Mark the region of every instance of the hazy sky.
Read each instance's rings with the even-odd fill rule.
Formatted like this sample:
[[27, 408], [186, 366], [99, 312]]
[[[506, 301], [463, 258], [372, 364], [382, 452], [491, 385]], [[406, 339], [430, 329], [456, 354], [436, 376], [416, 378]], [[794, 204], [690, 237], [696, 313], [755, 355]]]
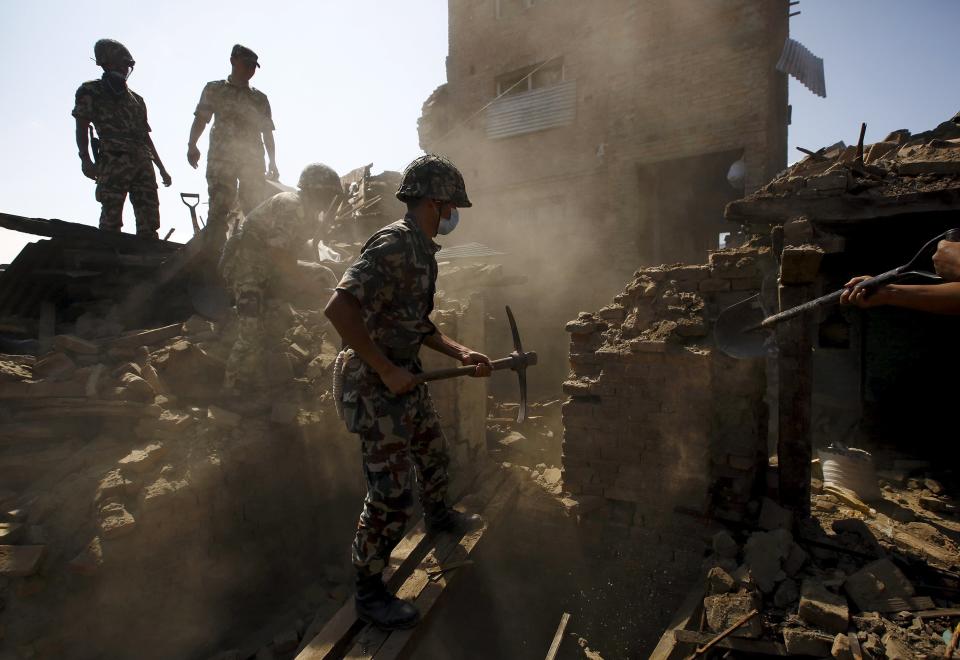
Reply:
[[[275, 117], [278, 164], [283, 181], [293, 185], [302, 166], [320, 159], [341, 172], [373, 161], [375, 171], [400, 168], [419, 153], [416, 124], [423, 100], [445, 79], [444, 62], [448, 47], [445, 0], [363, 0], [189, 2], [3, 0], [1, 4], [0, 87], [6, 100], [0, 131], [0, 211], [30, 216], [53, 217], [96, 225], [99, 214], [93, 183], [81, 175], [70, 114], [77, 85], [101, 74], [92, 60], [92, 44], [99, 37], [113, 37], [128, 45], [137, 63], [129, 85], [147, 100], [154, 140], [175, 184], [169, 189], [160, 188], [162, 234], [175, 226], [173, 238], [184, 242], [191, 235], [188, 212], [179, 199], [179, 192], [199, 192], [205, 204], [204, 158], [196, 172], [185, 161], [186, 144], [193, 111], [204, 83], [227, 76], [231, 44], [241, 42], [258, 52], [262, 66], [251, 83], [269, 95]], [[796, 160], [796, 145], [815, 148], [840, 140], [855, 142], [861, 120], [868, 123], [867, 141], [876, 141], [895, 128], [930, 129], [960, 109], [960, 87], [956, 65], [956, 26], [960, 25], [960, 0], [801, 0], [801, 15], [791, 19], [791, 35], [824, 59], [828, 97], [821, 100], [791, 79], [789, 100], [793, 106], [789, 160]], [[10, 262], [31, 237], [0, 229], [0, 263]], [[125, 230], [133, 231], [132, 208], [124, 209]], [[199, 142], [205, 156], [207, 134]]]

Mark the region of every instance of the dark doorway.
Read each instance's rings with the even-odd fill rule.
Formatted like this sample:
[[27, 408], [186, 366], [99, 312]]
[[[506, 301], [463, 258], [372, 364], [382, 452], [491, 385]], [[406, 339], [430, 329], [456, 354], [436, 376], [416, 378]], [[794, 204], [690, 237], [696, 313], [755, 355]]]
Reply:
[[683, 262], [688, 263], [702, 263], [707, 252], [718, 248], [721, 233], [730, 232], [730, 225], [722, 218], [726, 203], [743, 197], [745, 188], [732, 186], [726, 179], [730, 166], [741, 158], [743, 150], [730, 150], [691, 157], [664, 161], [637, 166], [640, 191], [640, 234], [638, 243], [642, 260], [648, 264]]

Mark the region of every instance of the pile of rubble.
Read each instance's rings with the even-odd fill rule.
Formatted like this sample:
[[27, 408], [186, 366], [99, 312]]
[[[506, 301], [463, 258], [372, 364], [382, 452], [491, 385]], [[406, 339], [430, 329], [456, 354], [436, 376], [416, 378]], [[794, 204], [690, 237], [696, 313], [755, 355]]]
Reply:
[[713, 553], [704, 564], [705, 595], [699, 630], [675, 631], [677, 640], [692, 643], [713, 639], [703, 631], [730, 635], [719, 646], [747, 654], [881, 659], [943, 657], [960, 613], [960, 574], [956, 573], [960, 524], [954, 516], [934, 514], [920, 504], [920, 498], [936, 497], [942, 512], [953, 506], [938, 483], [931, 479], [906, 481], [888, 472], [881, 499], [869, 506], [847, 490], [826, 487], [814, 479], [813, 517], [795, 522], [792, 515], [768, 498], [754, 505], [755, 517], [747, 524], [735, 524], [738, 537], [725, 530], [713, 537]]
[[955, 205], [960, 195], [960, 125], [948, 120], [932, 130], [914, 135], [904, 129], [892, 132], [880, 142], [847, 146], [842, 142], [814, 151], [804, 150], [808, 155], [754, 193], [728, 205], [726, 219], [743, 222], [761, 222], [784, 221], [804, 213], [805, 205], [817, 210], [816, 216], [836, 220], [851, 219], [858, 210], [874, 214], [888, 207], [894, 212], [903, 204], [930, 205], [931, 210]]

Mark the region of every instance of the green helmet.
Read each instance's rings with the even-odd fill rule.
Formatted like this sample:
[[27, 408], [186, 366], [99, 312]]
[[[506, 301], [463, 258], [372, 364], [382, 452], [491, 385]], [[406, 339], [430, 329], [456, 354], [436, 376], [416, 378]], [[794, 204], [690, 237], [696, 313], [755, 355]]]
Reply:
[[333, 169], [326, 165], [321, 163], [313, 163], [306, 166], [301, 173], [298, 183], [298, 187], [302, 190], [309, 189], [313, 190], [328, 189], [338, 194], [342, 194], [343, 190], [339, 176]]
[[123, 64], [133, 66], [135, 63], [129, 50], [121, 43], [112, 39], [100, 39], [95, 43], [94, 48], [95, 61], [98, 66], [106, 66], [119, 60]]
[[409, 202], [423, 197], [450, 202], [461, 209], [473, 206], [467, 196], [463, 177], [455, 165], [443, 156], [429, 154], [418, 158], [408, 165], [403, 174], [396, 196], [400, 201]]

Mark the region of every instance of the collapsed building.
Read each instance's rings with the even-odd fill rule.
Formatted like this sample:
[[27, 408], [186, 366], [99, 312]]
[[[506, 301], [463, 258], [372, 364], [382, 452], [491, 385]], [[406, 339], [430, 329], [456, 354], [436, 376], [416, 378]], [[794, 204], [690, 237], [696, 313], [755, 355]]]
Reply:
[[[706, 264], [642, 268], [611, 304], [569, 322], [571, 376], [564, 386], [563, 488], [578, 504], [579, 515], [628, 528], [634, 536], [666, 542], [661, 565], [671, 566], [670, 590], [693, 590], [653, 652], [657, 658], [684, 657], [706, 643], [747, 658], [789, 655], [848, 657], [941, 657], [956, 621], [960, 528], [942, 479], [955, 484], [954, 448], [939, 441], [952, 425], [947, 382], [959, 365], [942, 350], [958, 330], [957, 319], [894, 309], [822, 308], [777, 326], [775, 334], [758, 333], [752, 323], [841, 287], [854, 275], [883, 273], [910, 260], [918, 248], [956, 224], [960, 185], [960, 126], [949, 122], [917, 136], [901, 130], [870, 146], [837, 144], [814, 152], [747, 197], [727, 205], [726, 217], [742, 227], [743, 246], [711, 252]], [[743, 301], [756, 301], [756, 317], [731, 333], [720, 331], [724, 313]], [[697, 521], [728, 527], [697, 546]], [[865, 468], [862, 450], [873, 453]], [[671, 620], [664, 607], [660, 622]]]

